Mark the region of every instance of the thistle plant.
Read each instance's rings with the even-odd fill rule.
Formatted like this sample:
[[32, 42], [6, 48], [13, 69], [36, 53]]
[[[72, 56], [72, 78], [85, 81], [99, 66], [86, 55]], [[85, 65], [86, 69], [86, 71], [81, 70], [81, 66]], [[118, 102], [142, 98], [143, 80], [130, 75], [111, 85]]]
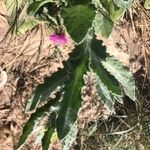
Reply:
[[66, 36], [64, 34], [62, 35], [58, 35], [54, 33], [55, 34], [50, 35], [49, 40], [53, 42], [51, 43], [54, 43], [56, 45], [66, 45], [68, 40]]
[[[106, 52], [106, 47], [102, 45], [102, 41], [96, 39], [97, 35], [100, 35], [106, 38], [111, 34], [113, 27], [131, 5], [131, 0], [124, 1], [124, 0], [116, 1], [118, 0], [44, 0], [46, 1], [40, 0], [36, 1], [30, 0], [23, 1], [23, 0], [18, 1], [17, 10], [25, 6], [27, 7], [27, 17], [21, 20], [21, 23], [18, 24], [18, 32], [23, 33], [35, 27], [41, 21], [52, 29], [53, 29], [53, 33], [47, 38], [58, 47], [67, 44], [69, 37], [74, 41], [75, 47], [67, 61], [63, 62], [64, 68], [60, 69], [49, 77], [46, 78], [43, 84], [38, 85], [28, 101], [26, 108], [27, 112], [33, 112], [25, 126], [23, 132], [15, 149], [20, 149], [26, 142], [29, 136], [36, 130], [38, 141], [42, 142], [42, 150], [48, 150], [52, 142], [52, 137], [57, 134], [56, 139], [61, 142], [63, 150], [69, 150], [78, 133], [77, 125], [78, 115], [82, 102], [81, 89], [85, 86], [83, 78], [85, 74], [92, 72], [97, 99], [102, 102], [110, 115], [114, 112], [114, 105], [116, 101], [122, 104], [122, 99], [124, 95], [128, 96], [131, 100], [136, 101], [135, 91], [136, 87], [132, 75], [127, 68], [126, 68], [117, 60]], [[48, 98], [59, 86], [60, 88], [55, 99], [48, 101]], [[40, 126], [39, 123], [45, 116], [49, 117], [47, 123]], [[46, 101], [46, 103], [41, 106], [39, 104]]]

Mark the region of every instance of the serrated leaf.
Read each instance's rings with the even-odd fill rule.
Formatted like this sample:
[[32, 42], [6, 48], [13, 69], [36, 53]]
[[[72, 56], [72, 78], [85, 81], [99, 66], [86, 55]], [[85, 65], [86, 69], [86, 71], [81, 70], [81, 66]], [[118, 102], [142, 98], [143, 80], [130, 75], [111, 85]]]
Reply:
[[22, 24], [18, 27], [18, 32], [22, 34], [25, 34], [25, 32], [32, 29], [33, 28], [37, 25], [38, 25], [39, 21], [34, 18], [29, 18], [25, 20], [24, 20]]
[[91, 68], [96, 72], [102, 81], [107, 87], [111, 92], [112, 90], [112, 93], [114, 93], [118, 95], [121, 95], [121, 90], [117, 80], [102, 66], [101, 61], [94, 53], [92, 55], [93, 59], [91, 64]]
[[91, 63], [90, 65], [93, 71], [98, 75], [100, 79], [108, 89], [109, 90], [113, 93], [115, 93], [117, 95], [121, 95], [121, 91], [118, 81], [103, 67], [101, 61], [105, 59], [107, 55], [106, 54], [106, 47], [102, 46], [102, 41], [96, 40], [94, 37], [93, 39], [91, 49]]
[[30, 15], [34, 16], [39, 9], [44, 5], [48, 3], [54, 3], [57, 1], [55, 0], [46, 0], [42, 1], [35, 1], [31, 4], [30, 5], [27, 10], [27, 13]]
[[145, 9], [150, 9], [150, 0], [145, 0], [144, 5]]
[[95, 36], [94, 35], [91, 45], [91, 49], [90, 54], [91, 52], [91, 57], [90, 62], [91, 60], [90, 67], [96, 74], [95, 77], [97, 82], [96, 83], [96, 87], [98, 94], [105, 105], [108, 107], [110, 111], [113, 111], [114, 109], [114, 104], [115, 100], [119, 100], [118, 101], [121, 99], [122, 95], [119, 83], [103, 66], [102, 63], [106, 58], [107, 57], [106, 48], [105, 46], [102, 46], [102, 41], [97, 40]]
[[103, 37], [108, 38], [112, 31], [113, 26], [113, 22], [112, 22], [111, 18], [104, 14], [100, 13], [99, 13], [97, 14], [96, 14], [93, 24], [95, 31], [96, 35], [99, 35]]
[[63, 69], [59, 69], [56, 73], [52, 74], [52, 76], [51, 77], [47, 77], [44, 82], [43, 84], [37, 86], [36, 90], [33, 93], [31, 97], [28, 101], [26, 108], [27, 111], [31, 111], [35, 109], [38, 106], [39, 102], [44, 101], [51, 93], [55, 91], [58, 86], [62, 86], [67, 77], [66, 68], [64, 67]]
[[136, 100], [135, 91], [136, 87], [135, 86], [135, 82], [131, 73], [132, 72], [128, 72], [130, 71], [126, 68], [118, 61], [113, 57], [107, 57], [105, 61], [102, 61], [102, 65], [115, 77], [122, 86], [126, 94], [134, 101]]
[[63, 9], [61, 15], [63, 17], [65, 26], [66, 26], [67, 30], [74, 41], [78, 43], [82, 41], [86, 35], [88, 30], [91, 26], [94, 18], [95, 13], [93, 8], [87, 5], [76, 5], [78, 6], [74, 6], [66, 8]]
[[69, 61], [69, 64], [71, 68], [69, 77], [67, 81], [65, 82], [64, 95], [62, 100], [60, 109], [57, 120], [57, 130], [59, 138], [62, 139], [65, 137], [70, 130], [72, 126], [75, 122], [77, 118], [77, 114], [81, 104], [82, 99], [81, 98], [81, 94], [80, 94], [82, 86], [84, 85], [83, 80], [83, 75], [88, 69], [88, 62], [89, 56], [84, 52], [87, 51], [88, 46], [87, 48], [86, 44], [84, 47], [83, 44], [77, 46], [74, 51], [74, 56], [76, 57], [72, 57]]
[[[69, 69], [68, 62], [64, 62], [63, 65], [64, 63], [64, 67], [63, 69], [59, 69], [56, 73], [52, 74], [52, 76], [51, 77], [47, 77], [44, 82], [43, 84], [37, 86], [37, 87], [31, 96], [31, 97], [28, 101], [27, 106], [26, 104], [26, 109], [27, 111], [31, 111], [35, 109], [41, 101], [44, 101], [51, 93], [55, 91], [58, 86], [62, 86], [68, 77], [68, 73], [67, 73]], [[70, 59], [72, 59], [72, 57], [75, 57], [73, 52], [73, 54], [71, 54]]]
[[16, 147], [17, 149], [23, 144], [24, 144], [30, 134], [32, 133], [33, 129], [36, 130], [34, 129], [38, 127], [37, 125], [40, 119], [42, 118], [50, 112], [51, 108], [51, 106], [54, 106], [57, 102], [59, 100], [58, 96], [56, 99], [52, 100], [42, 107], [38, 109], [37, 110], [36, 112], [32, 114], [30, 118], [24, 127], [23, 132]]
[[112, 100], [114, 99], [112, 99], [110, 91], [108, 89], [103, 83], [97, 75], [95, 75], [96, 81], [96, 87], [98, 94], [103, 102], [109, 109], [109, 110], [113, 112], [114, 110], [114, 102], [116, 102]]

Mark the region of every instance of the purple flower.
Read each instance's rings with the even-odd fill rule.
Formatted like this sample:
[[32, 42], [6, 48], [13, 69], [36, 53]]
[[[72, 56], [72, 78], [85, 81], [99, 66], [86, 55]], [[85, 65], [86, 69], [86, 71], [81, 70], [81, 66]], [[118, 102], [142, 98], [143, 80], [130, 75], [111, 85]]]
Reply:
[[52, 42], [57, 45], [66, 45], [68, 41], [68, 39], [66, 35], [65, 34], [61, 35], [59, 35], [55, 33], [53, 33], [53, 34], [49, 36], [49, 40]]

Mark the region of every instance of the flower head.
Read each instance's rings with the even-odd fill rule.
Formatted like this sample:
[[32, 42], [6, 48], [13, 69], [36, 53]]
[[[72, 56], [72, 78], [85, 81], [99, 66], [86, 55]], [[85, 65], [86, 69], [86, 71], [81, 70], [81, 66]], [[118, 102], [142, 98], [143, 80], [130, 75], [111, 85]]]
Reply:
[[68, 39], [66, 35], [65, 34], [59, 35], [55, 33], [53, 33], [53, 34], [49, 36], [49, 40], [55, 44], [58, 45], [66, 45], [68, 41]]

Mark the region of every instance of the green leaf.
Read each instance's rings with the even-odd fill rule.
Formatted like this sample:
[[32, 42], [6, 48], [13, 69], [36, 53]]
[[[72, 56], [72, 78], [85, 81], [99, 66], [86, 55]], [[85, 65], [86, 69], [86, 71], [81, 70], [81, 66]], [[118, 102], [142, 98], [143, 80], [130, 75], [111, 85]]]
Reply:
[[103, 37], [108, 38], [112, 31], [113, 25], [113, 21], [112, 23], [111, 17], [110, 19], [107, 15], [100, 13], [96, 14], [96, 15], [93, 23], [96, 35], [99, 35]]
[[135, 92], [136, 88], [135, 86], [135, 82], [131, 73], [132, 72], [128, 72], [130, 71], [126, 68], [118, 61], [113, 57], [107, 57], [106, 60], [102, 61], [102, 65], [116, 78], [123, 88], [126, 94], [134, 101], [136, 100]]
[[83, 40], [86, 35], [88, 30], [91, 26], [94, 18], [95, 13], [93, 8], [87, 5], [76, 5], [78, 6], [74, 6], [66, 8], [63, 9], [61, 15], [63, 17], [65, 26], [66, 26], [67, 30], [74, 41], [79, 43], [80, 42]]
[[116, 102], [112, 100], [114, 99], [112, 99], [110, 91], [108, 89], [103, 83], [97, 75], [95, 75], [96, 81], [96, 87], [98, 94], [100, 97], [101, 101], [103, 101], [103, 102], [109, 109], [109, 110], [113, 112], [114, 110], [114, 102]]
[[90, 66], [92, 70], [96, 73], [96, 77], [95, 75], [97, 82], [96, 81], [96, 86], [98, 93], [98, 94], [103, 102], [108, 107], [110, 111], [113, 111], [114, 107], [114, 103], [116, 100], [121, 103], [122, 103], [122, 95], [120, 86], [118, 81], [103, 67], [102, 62], [103, 61], [105, 60], [107, 56], [106, 51], [106, 47], [102, 46], [102, 41], [97, 41], [95, 36], [92, 41], [91, 48], [91, 61]]
[[121, 95], [121, 91], [118, 81], [105, 69], [101, 63], [101, 61], [93, 52], [92, 57], [91, 64], [91, 68], [96, 72], [102, 81], [112, 93], [114, 93], [118, 95]]
[[123, 7], [117, 7], [117, 5], [112, 1], [114, 0], [110, 0], [109, 5], [109, 11], [111, 19], [113, 22], [114, 23], [116, 23], [121, 17], [122, 16], [123, 16], [126, 9]]
[[119, 8], [121, 9], [116, 10], [111, 13], [111, 18], [114, 24], [115, 23], [124, 15], [125, 12], [125, 9], [123, 8]]
[[144, 5], [145, 9], [150, 9], [150, 0], [145, 0]]
[[21, 145], [25, 143], [28, 137], [32, 132], [34, 130], [39, 127], [37, 125], [40, 119], [41, 120], [44, 116], [48, 114], [52, 108], [51, 106], [54, 106], [57, 102], [59, 98], [58, 97], [55, 99], [50, 101], [45, 105], [42, 107], [38, 109], [37, 110], [36, 112], [32, 114], [30, 118], [24, 127], [23, 132], [16, 147], [18, 149]]
[[114, 2], [114, 0], [100, 0], [98, 4], [98, 2], [95, 4], [94, 5], [98, 6], [101, 11], [99, 13], [103, 14], [107, 19], [108, 20], [110, 20], [110, 22], [116, 23], [124, 13], [126, 9], [123, 7], [118, 7]]
[[[31, 97], [28, 101], [27, 106], [26, 104], [26, 109], [27, 111], [31, 111], [35, 109], [41, 101], [44, 101], [51, 93], [55, 91], [58, 86], [62, 86], [68, 77], [68, 73], [67, 73], [69, 69], [68, 62], [64, 62], [63, 65], [64, 63], [64, 67], [63, 69], [59, 69], [56, 73], [52, 74], [52, 76], [51, 77], [47, 77], [45, 80], [43, 84], [37, 86], [37, 87], [31, 96]], [[74, 54], [71, 54], [70, 60], [73, 57], [75, 57]]]
[[47, 98], [51, 93], [55, 91], [58, 86], [62, 86], [67, 77], [66, 68], [65, 66], [63, 69], [59, 69], [56, 73], [52, 74], [52, 76], [51, 77], [47, 77], [44, 82], [43, 84], [37, 86], [36, 90], [33, 93], [31, 97], [28, 101], [26, 108], [27, 111], [31, 111], [35, 109], [39, 103], [40, 102], [45, 100], [45, 98]]
[[34, 16], [39, 9], [44, 5], [48, 3], [54, 3], [57, 1], [55, 0], [46, 0], [42, 1], [35, 1], [28, 7], [27, 12], [28, 14]]
[[114, 3], [119, 7], [130, 8], [132, 4], [132, 0], [114, 0]]
[[[82, 99], [81, 98], [81, 89], [84, 84], [83, 81], [83, 75], [88, 69], [89, 57], [87, 53], [89, 46], [90, 45], [85, 45], [81, 44], [83, 45], [79, 45], [75, 48], [74, 52], [69, 61], [70, 71], [68, 80], [65, 82], [64, 95], [62, 100], [60, 109], [57, 120], [57, 130], [59, 138], [62, 139], [67, 135], [70, 130], [72, 126], [75, 122], [77, 118], [77, 114], [79, 109], [80, 108]], [[86, 44], [85, 42], [84, 44]]]
[[28, 18], [25, 20], [23, 22], [18, 28], [18, 32], [22, 34], [25, 34], [26, 31], [30, 30], [35, 27], [35, 26], [39, 24], [39, 21], [34, 18], [30, 17], [32, 18]]
[[101, 62], [104, 60], [105, 60], [106, 56], [106, 47], [102, 46], [102, 41], [99, 41], [94, 38], [93, 39], [91, 49], [91, 63], [90, 65], [93, 71], [96, 72], [96, 73], [105, 86], [107, 86], [108, 90], [112, 91], [111, 92], [116, 94], [117, 95], [121, 95], [121, 90], [118, 82], [103, 66]]

